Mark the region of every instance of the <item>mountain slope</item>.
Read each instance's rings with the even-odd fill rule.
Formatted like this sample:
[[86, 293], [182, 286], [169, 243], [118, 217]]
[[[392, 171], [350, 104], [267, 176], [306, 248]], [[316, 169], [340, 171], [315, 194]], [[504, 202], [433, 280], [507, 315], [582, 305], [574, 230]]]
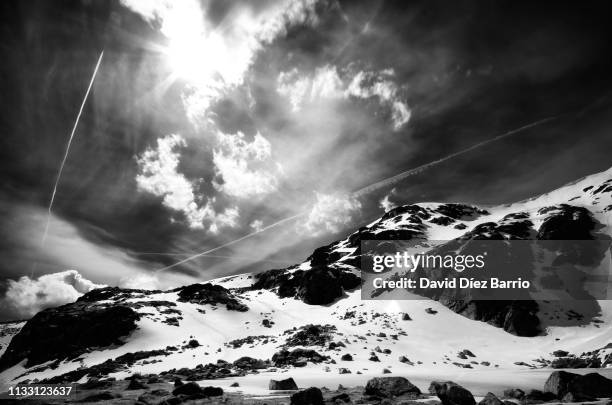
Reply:
[[[398, 239], [450, 240], [462, 237], [493, 239], [549, 239], [582, 236], [609, 238], [612, 233], [612, 169], [583, 179], [536, 198], [507, 205], [483, 208], [459, 204], [422, 203], [399, 207], [342, 240], [316, 250], [305, 262], [285, 269], [229, 277], [167, 291], [122, 290], [115, 287], [91, 291], [75, 303], [40, 312], [15, 335], [0, 360], [0, 382], [4, 384], [23, 380], [76, 381], [83, 382], [93, 377], [113, 376], [121, 379], [135, 373], [160, 375], [170, 380], [177, 376], [193, 380], [222, 379], [214, 384], [226, 386], [235, 381], [253, 391], [264, 390], [270, 376], [298, 376], [302, 382], [325, 384], [333, 374], [335, 383], [361, 382], [386, 370], [397, 375], [446, 378], [467, 381], [479, 380], [478, 390], [488, 389], [487, 384], [507, 385], [509, 372], [528, 386], [539, 386], [536, 367], [565, 366], [609, 366], [612, 362], [612, 301], [592, 301], [565, 307], [563, 303], [543, 302], [524, 308], [512, 304], [473, 303], [496, 316], [483, 316], [449, 301], [419, 300], [362, 300], [359, 288], [360, 241]], [[528, 328], [523, 315], [529, 314]]]

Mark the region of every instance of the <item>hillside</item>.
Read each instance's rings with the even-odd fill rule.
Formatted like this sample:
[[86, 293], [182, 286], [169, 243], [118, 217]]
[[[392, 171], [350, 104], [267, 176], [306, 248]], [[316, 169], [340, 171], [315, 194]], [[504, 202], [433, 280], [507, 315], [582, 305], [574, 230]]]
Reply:
[[165, 382], [179, 378], [252, 394], [268, 394], [268, 380], [293, 377], [301, 388], [309, 386], [364, 385], [369, 378], [386, 374], [405, 377], [424, 390], [431, 380], [440, 379], [458, 381], [479, 396], [513, 387], [540, 388], [552, 368], [609, 368], [600, 372], [612, 376], [612, 301], [548, 302], [525, 301], [467, 302], [461, 305], [445, 300], [362, 300], [359, 285], [360, 241], [415, 238], [438, 241], [464, 237], [502, 239], [610, 238], [612, 211], [612, 168], [534, 198], [502, 206], [484, 207], [446, 203], [422, 203], [397, 207], [344, 239], [320, 248], [301, 264], [263, 273], [232, 276], [167, 291], [128, 290], [110, 287], [89, 292], [74, 303], [40, 312], [25, 324], [7, 346], [3, 342], [0, 363], [0, 391], [18, 381], [85, 382], [93, 378], [114, 377], [119, 380], [137, 373], [143, 375], [155, 374]]

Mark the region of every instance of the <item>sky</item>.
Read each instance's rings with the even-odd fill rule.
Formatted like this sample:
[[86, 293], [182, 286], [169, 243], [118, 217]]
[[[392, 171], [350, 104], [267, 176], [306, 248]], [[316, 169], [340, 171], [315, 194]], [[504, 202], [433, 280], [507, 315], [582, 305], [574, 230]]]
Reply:
[[[301, 0], [244, 2], [182, 0], [34, 1], [1, 1], [0, 56], [0, 178], [0, 287], [1, 319], [25, 318], [45, 307], [73, 300], [75, 296], [101, 285], [146, 288], [168, 288], [237, 273], [285, 267], [304, 260], [315, 247], [332, 242], [376, 218], [392, 206], [424, 201], [462, 202], [484, 205], [507, 203], [543, 193], [582, 176], [609, 168], [612, 67], [611, 36], [605, 2], [569, 2], [371, 1]], [[354, 191], [547, 117], [551, 120], [443, 162], [399, 182], [355, 195]], [[50, 211], [51, 194], [74, 122], [101, 51], [105, 52], [72, 142]], [[245, 237], [226, 247], [175, 266], [184, 259]]]

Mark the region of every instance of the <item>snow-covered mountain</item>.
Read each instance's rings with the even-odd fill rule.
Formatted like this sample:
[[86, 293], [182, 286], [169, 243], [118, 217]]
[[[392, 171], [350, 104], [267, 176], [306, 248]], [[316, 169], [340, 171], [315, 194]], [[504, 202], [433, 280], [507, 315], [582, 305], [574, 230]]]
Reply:
[[11, 324], [4, 336], [13, 336], [8, 347], [3, 341], [0, 362], [0, 392], [10, 383], [35, 380], [85, 382], [93, 378], [115, 377], [121, 379], [137, 373], [171, 381], [175, 378], [199, 381], [211, 380], [228, 391], [267, 392], [269, 379], [293, 377], [300, 386], [349, 385], [364, 384], [369, 378], [385, 374], [406, 376], [418, 386], [426, 386], [433, 378], [460, 382], [477, 394], [505, 387], [541, 388], [552, 367], [612, 367], [612, 301], [573, 302], [571, 309], [555, 302], [489, 302], [453, 304], [447, 301], [421, 300], [362, 300], [359, 287], [359, 248], [361, 240], [409, 239], [448, 240], [468, 236], [503, 239], [552, 239], [612, 236], [612, 168], [529, 200], [493, 207], [478, 207], [462, 204], [422, 203], [397, 207], [344, 239], [318, 249], [304, 262], [285, 269], [227, 277], [168, 291], [154, 291], [107, 288], [90, 291], [73, 303], [40, 312], [25, 324]]

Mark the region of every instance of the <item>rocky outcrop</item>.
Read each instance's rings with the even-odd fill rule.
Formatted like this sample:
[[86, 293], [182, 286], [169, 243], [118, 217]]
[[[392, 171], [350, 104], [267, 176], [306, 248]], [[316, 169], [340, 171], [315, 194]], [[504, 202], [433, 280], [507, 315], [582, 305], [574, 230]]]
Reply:
[[86, 301], [82, 300], [74, 303], [41, 311], [28, 321], [18, 334], [14, 336], [6, 351], [0, 359], [0, 371], [8, 368], [27, 358], [25, 366], [29, 367], [53, 360], [60, 360], [68, 358], [75, 358], [91, 350], [118, 344], [122, 344], [121, 338], [126, 336], [134, 330], [139, 316], [132, 308], [123, 305], [105, 306], [97, 306]]
[[339, 298], [343, 296], [345, 290], [352, 290], [356, 288], [360, 285], [361, 281], [360, 277], [351, 272], [331, 267], [321, 266], [306, 270], [297, 270], [290, 272], [283, 270], [270, 270], [256, 275], [257, 280], [252, 287], [254, 289], [275, 289], [277, 294], [280, 298], [293, 297], [297, 298], [308, 304], [315, 305], [324, 305], [331, 304]]
[[318, 363], [328, 360], [329, 358], [320, 354], [314, 350], [298, 348], [292, 351], [282, 350], [276, 353], [272, 357], [272, 363], [276, 366], [288, 366], [301, 367], [306, 366], [307, 362]]
[[228, 310], [233, 310], [243, 312], [247, 311], [248, 307], [239, 301], [230, 291], [219, 285], [214, 285], [210, 283], [203, 284], [194, 284], [177, 289], [179, 298], [177, 299], [182, 302], [188, 302], [198, 304], [205, 304], [216, 305], [218, 304], [225, 305]]

